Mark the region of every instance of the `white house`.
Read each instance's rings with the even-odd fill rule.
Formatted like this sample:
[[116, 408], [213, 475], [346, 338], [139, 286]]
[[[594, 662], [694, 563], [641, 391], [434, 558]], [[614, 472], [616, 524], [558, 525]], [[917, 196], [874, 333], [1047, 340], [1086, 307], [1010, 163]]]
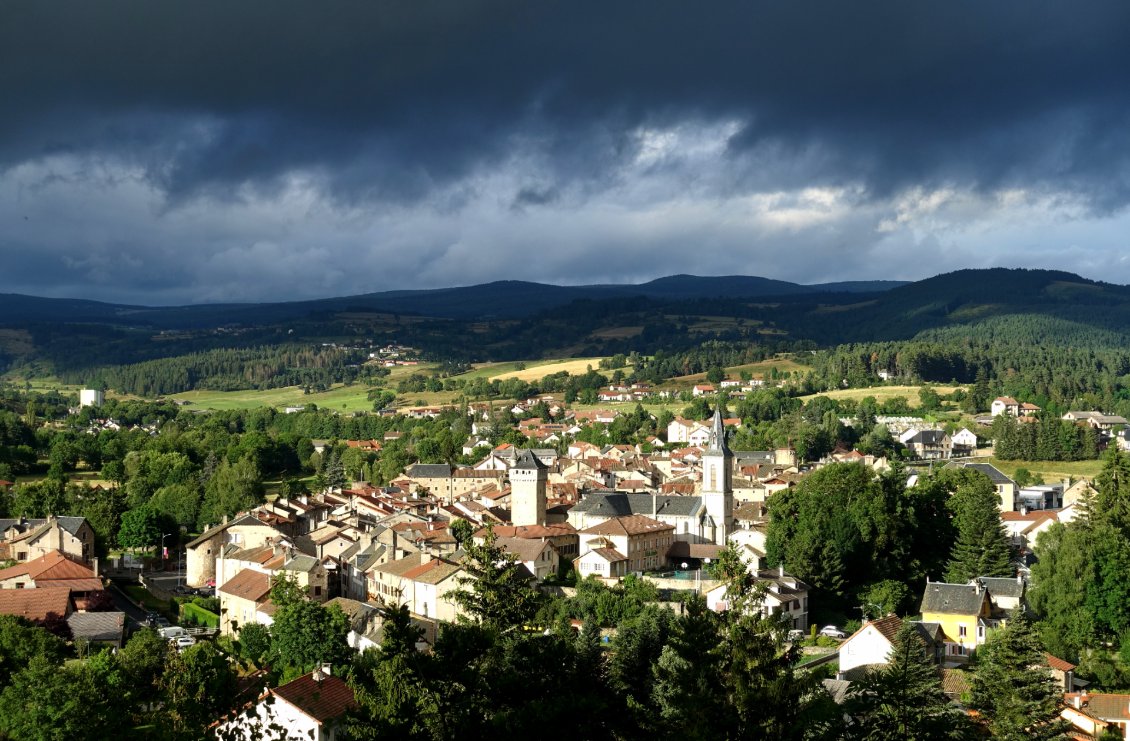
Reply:
[[265, 693], [255, 705], [231, 719], [219, 724], [216, 736], [233, 741], [250, 741], [254, 739], [299, 738], [315, 741], [333, 741], [344, 738], [344, 721], [347, 712], [356, 705], [353, 691], [345, 681], [331, 674], [329, 667], [320, 667], [314, 671]]
[[902, 620], [897, 616], [891, 615], [880, 619], [868, 622], [843, 642], [839, 648], [839, 672], [844, 673], [861, 666], [882, 665], [887, 663], [895, 641], [895, 637], [902, 625]]

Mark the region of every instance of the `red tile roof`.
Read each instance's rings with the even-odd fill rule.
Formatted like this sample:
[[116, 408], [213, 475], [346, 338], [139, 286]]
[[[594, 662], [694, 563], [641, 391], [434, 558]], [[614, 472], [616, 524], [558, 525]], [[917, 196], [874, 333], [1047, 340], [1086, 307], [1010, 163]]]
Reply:
[[318, 681], [310, 673], [272, 690], [273, 694], [292, 705], [308, 716], [321, 723], [339, 718], [356, 705], [353, 692], [346, 682], [338, 677], [329, 675]]
[[258, 602], [268, 595], [271, 589], [270, 578], [267, 574], [249, 569], [243, 569], [234, 577], [223, 584], [219, 591], [232, 596]]
[[69, 611], [70, 603], [70, 590], [66, 588], [38, 588], [36, 589], [8, 589], [0, 590], [0, 614], [15, 615], [36, 622], [43, 622], [52, 617], [65, 618]]
[[605, 535], [638, 535], [655, 532], [674, 531], [676, 527], [642, 515], [631, 515], [612, 518], [581, 531], [586, 534]]
[[1064, 672], [1073, 671], [1077, 666], [1048, 653], [1044, 653], [1045, 659], [1047, 664], [1051, 669]]
[[96, 578], [92, 569], [72, 560], [59, 551], [52, 551], [32, 560], [0, 571], [0, 581], [26, 575], [33, 581], [37, 582], [54, 580], [89, 579]]

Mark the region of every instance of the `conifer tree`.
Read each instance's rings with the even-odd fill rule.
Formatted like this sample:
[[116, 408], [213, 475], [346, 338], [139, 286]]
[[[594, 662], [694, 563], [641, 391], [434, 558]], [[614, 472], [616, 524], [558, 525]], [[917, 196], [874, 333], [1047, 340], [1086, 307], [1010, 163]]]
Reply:
[[937, 669], [927, 657], [924, 644], [910, 622], [904, 622], [898, 631], [887, 665], [870, 673], [863, 679], [853, 684], [847, 710], [855, 721], [846, 734], [848, 739], [867, 739], [871, 741], [890, 741], [968, 738], [971, 730], [964, 722], [962, 714], [954, 709], [943, 691]]
[[946, 580], [952, 583], [966, 583], [979, 576], [1009, 576], [1013, 574], [1008, 538], [1000, 519], [995, 493], [978, 489], [960, 492], [955, 497], [955, 522], [957, 535], [946, 571]]
[[510, 554], [497, 545], [493, 529], [488, 528], [482, 544], [469, 542], [464, 545], [464, 557], [461, 563], [464, 574], [457, 578], [461, 588], [451, 594], [469, 621], [501, 633], [517, 629], [531, 622], [537, 614], [542, 602], [542, 594], [533, 586], [530, 572]]
[[1059, 718], [1058, 703], [1055, 682], [1045, 664], [1043, 649], [1031, 624], [1025, 617], [1017, 615], [1001, 629], [991, 634], [988, 640], [978, 652], [978, 662], [971, 681], [971, 707], [981, 711], [991, 737], [1005, 741], [1046, 741], [1065, 738], [1066, 722]]

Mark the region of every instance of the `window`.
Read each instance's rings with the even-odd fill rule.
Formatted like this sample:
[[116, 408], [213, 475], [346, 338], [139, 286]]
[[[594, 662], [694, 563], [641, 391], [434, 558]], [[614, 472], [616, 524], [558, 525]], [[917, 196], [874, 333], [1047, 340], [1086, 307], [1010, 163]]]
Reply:
[[321, 591], [322, 591], [320, 586], [314, 586], [314, 596], [316, 597], [321, 596]]
[[966, 637], [967, 635], [967, 627], [963, 625], [959, 627], [959, 637]]

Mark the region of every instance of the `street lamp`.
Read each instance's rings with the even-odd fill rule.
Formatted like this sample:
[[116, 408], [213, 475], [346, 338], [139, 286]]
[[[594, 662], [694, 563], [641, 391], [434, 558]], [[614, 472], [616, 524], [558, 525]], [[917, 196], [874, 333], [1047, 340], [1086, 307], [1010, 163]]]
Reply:
[[164, 564], [167, 559], [167, 551], [165, 547], [165, 538], [171, 535], [171, 533], [162, 534], [161, 540], [162, 556], [162, 570], [164, 570]]

